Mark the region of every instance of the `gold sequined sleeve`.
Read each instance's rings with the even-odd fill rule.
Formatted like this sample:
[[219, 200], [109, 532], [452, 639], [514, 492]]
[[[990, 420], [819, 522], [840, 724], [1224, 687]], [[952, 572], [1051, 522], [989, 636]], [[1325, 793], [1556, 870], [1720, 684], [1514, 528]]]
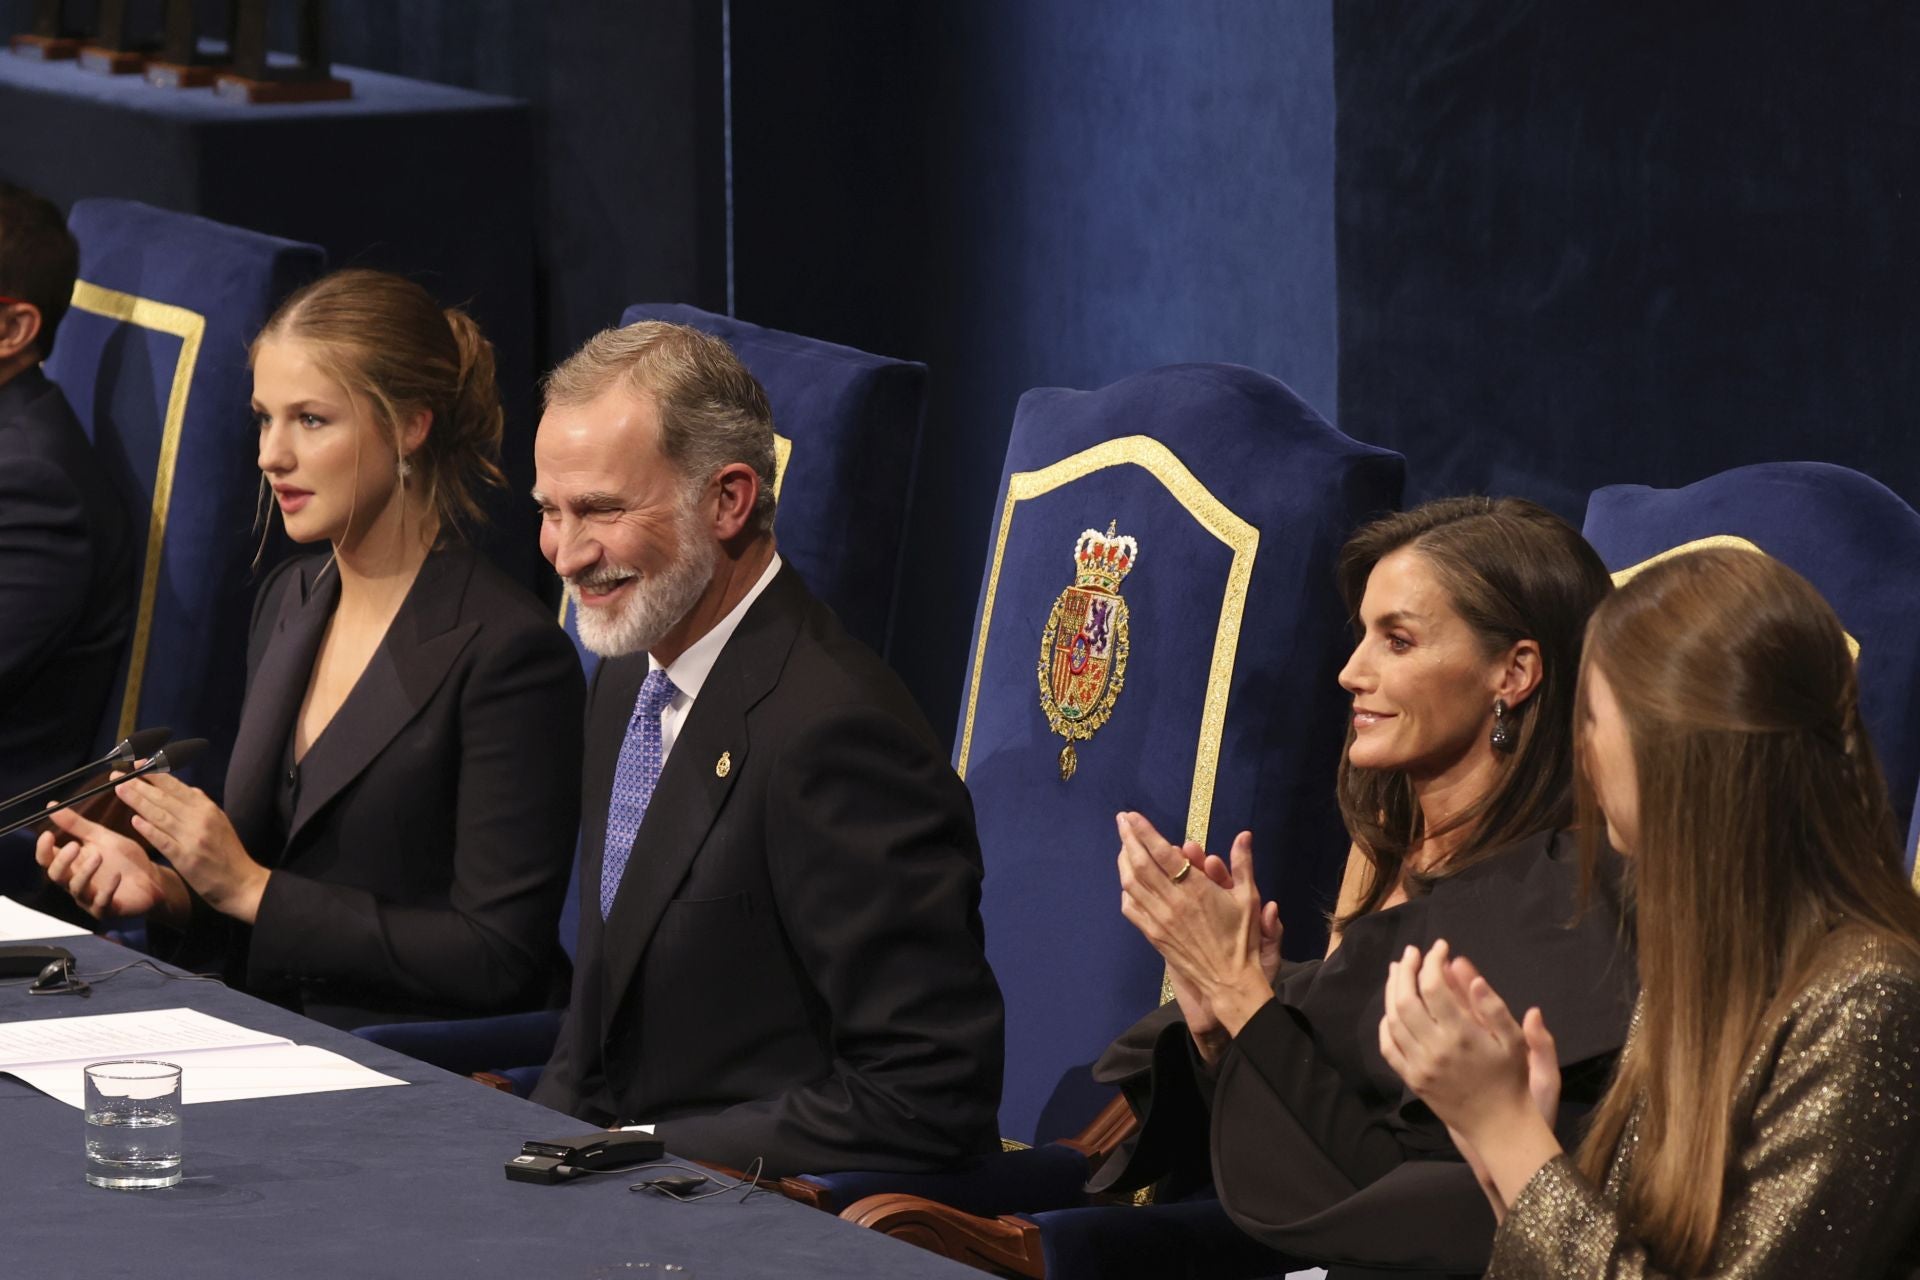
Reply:
[[[1920, 1228], [1920, 1112], [1913, 1083], [1920, 1077], [1920, 985], [1911, 966], [1876, 949], [1861, 967], [1828, 970], [1807, 987], [1748, 1070], [1750, 1113], [1736, 1117], [1735, 1141], [1743, 1143], [1730, 1170], [1718, 1239], [1705, 1276], [1726, 1280], [1880, 1276]], [[1488, 1280], [1655, 1279], [1666, 1275], [1625, 1227], [1611, 1198], [1582, 1177], [1563, 1155], [1545, 1165], [1519, 1194], [1497, 1235]]]

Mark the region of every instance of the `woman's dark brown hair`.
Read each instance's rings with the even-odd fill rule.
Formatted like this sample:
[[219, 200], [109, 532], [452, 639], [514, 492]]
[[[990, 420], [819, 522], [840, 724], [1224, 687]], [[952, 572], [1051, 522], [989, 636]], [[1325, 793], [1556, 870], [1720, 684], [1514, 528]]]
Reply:
[[505, 484], [498, 462], [503, 429], [492, 346], [469, 316], [457, 308], [444, 309], [420, 284], [386, 272], [355, 268], [330, 273], [295, 292], [277, 309], [249, 348], [250, 362], [265, 341], [297, 341], [324, 373], [371, 407], [376, 423], [400, 459], [400, 423], [423, 410], [432, 416], [427, 438], [411, 457], [415, 484], [445, 531], [484, 519], [478, 491]]
[[1574, 696], [1582, 636], [1590, 613], [1611, 587], [1605, 565], [1577, 531], [1549, 510], [1523, 499], [1470, 497], [1436, 500], [1360, 528], [1344, 547], [1339, 561], [1340, 588], [1358, 628], [1360, 604], [1373, 568], [1389, 554], [1408, 548], [1435, 571], [1455, 610], [1479, 637], [1489, 657], [1529, 638], [1541, 649], [1541, 679], [1532, 696], [1513, 709], [1518, 740], [1492, 790], [1450, 820], [1445, 831], [1427, 831], [1410, 781], [1402, 771], [1356, 768], [1343, 752], [1337, 789], [1347, 829], [1371, 868], [1355, 907], [1335, 921], [1336, 928], [1378, 907], [1402, 880], [1407, 857], [1427, 838], [1456, 832], [1462, 837], [1441, 866], [1404, 874], [1411, 893], [1520, 839], [1567, 825], [1571, 815]]
[[[1630, 863], [1642, 997], [1637, 1033], [1578, 1153], [1581, 1171], [1600, 1185], [1632, 1113], [1641, 1106], [1638, 1143], [1621, 1201], [1626, 1220], [1665, 1268], [1692, 1275], [1707, 1264], [1718, 1229], [1728, 1164], [1737, 1143], [1730, 1108], [1760, 1030], [1801, 990], [1822, 940], [1843, 920], [1920, 951], [1920, 902], [1903, 876], [1901, 845], [1874, 752], [1861, 720], [1856, 669], [1840, 621], [1813, 586], [1787, 566], [1755, 551], [1709, 548], [1653, 564], [1598, 607], [1589, 627], [1582, 683], [1602, 674], [1622, 712], [1637, 782], [1638, 818]], [[1595, 797], [1583, 774], [1579, 798], [1588, 869], [1610, 858]]]

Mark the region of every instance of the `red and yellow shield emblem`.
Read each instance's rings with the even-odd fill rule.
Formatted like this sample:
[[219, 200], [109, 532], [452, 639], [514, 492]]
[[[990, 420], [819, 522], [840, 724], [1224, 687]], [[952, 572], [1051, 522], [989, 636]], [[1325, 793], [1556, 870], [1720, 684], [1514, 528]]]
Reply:
[[1052, 731], [1067, 739], [1059, 757], [1062, 780], [1070, 779], [1078, 767], [1074, 742], [1088, 741], [1108, 720], [1123, 686], [1129, 646], [1129, 620], [1126, 602], [1119, 594], [1120, 583], [1137, 562], [1138, 548], [1134, 538], [1116, 533], [1112, 522], [1105, 535], [1088, 528], [1075, 544], [1076, 581], [1056, 598], [1042, 635], [1038, 667], [1041, 705]]

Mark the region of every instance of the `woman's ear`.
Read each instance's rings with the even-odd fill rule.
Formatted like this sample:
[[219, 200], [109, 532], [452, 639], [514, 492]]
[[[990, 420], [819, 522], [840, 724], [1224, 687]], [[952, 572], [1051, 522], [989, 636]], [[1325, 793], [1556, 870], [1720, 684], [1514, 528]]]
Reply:
[[1516, 642], [1507, 652], [1503, 659], [1494, 688], [1494, 694], [1511, 708], [1520, 706], [1537, 690], [1543, 676], [1542, 656], [1538, 643], [1528, 638]]
[[422, 409], [404, 422], [400, 435], [401, 450], [403, 454], [409, 456], [415, 452], [423, 445], [429, 434], [432, 424], [432, 410]]

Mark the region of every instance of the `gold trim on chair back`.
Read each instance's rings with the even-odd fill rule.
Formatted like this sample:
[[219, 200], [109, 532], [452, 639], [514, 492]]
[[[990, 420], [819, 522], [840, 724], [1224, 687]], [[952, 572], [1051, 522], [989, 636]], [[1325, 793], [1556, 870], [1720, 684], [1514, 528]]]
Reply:
[[188, 309], [76, 280], [71, 305], [75, 309], [176, 337], [181, 343], [165, 411], [155, 473], [142, 578], [117, 737], [123, 738], [134, 732], [159, 581], [174, 475], [191, 383], [206, 327], [205, 316]]
[[[1233, 512], [1203, 485], [1165, 445], [1147, 436], [1135, 435], [1112, 439], [1034, 471], [1012, 473], [999, 521], [971, 667], [956, 770], [964, 781], [967, 774], [984, 661], [1007, 543], [1016, 506], [1101, 470], [1122, 465], [1136, 465], [1153, 476], [1196, 522], [1231, 550], [1232, 556], [1217, 622], [1185, 826], [1185, 838], [1206, 845], [1230, 688], [1243, 616], [1260, 539], [1259, 530]], [[1159, 999], [1163, 1004], [1172, 998], [1170, 979], [1163, 977]]]
[[[1735, 535], [1713, 535], [1688, 542], [1652, 556], [1636, 564], [1613, 573], [1612, 580], [1616, 587], [1623, 585], [1648, 568], [1658, 563], [1689, 552], [1711, 548], [1725, 548], [1748, 551], [1765, 556], [1765, 550], [1749, 540]], [[1842, 632], [1852, 658], [1858, 663], [1862, 650], [1860, 642], [1849, 632]], [[1911, 879], [1916, 892], [1920, 892], [1920, 842], [1913, 851], [1914, 868]]]
[[[1638, 563], [1615, 572], [1611, 576], [1615, 587], [1622, 586], [1640, 573], [1656, 564], [1693, 551], [1718, 548], [1742, 550], [1765, 556], [1765, 550], [1747, 539], [1734, 535], [1713, 535], [1690, 541], [1656, 554]], [[1851, 633], [1842, 631], [1850, 653], [1857, 665], [1861, 652], [1861, 644]]]
[[1036, 471], [1011, 474], [994, 545], [971, 670], [956, 771], [966, 778], [983, 667], [1006, 548], [1016, 505], [1101, 470], [1122, 465], [1135, 465], [1151, 474], [1193, 519], [1233, 552], [1217, 624], [1185, 826], [1186, 838], [1205, 844], [1241, 624], [1260, 537], [1259, 531], [1218, 500], [1163, 444], [1147, 436], [1134, 435], [1106, 441]]

